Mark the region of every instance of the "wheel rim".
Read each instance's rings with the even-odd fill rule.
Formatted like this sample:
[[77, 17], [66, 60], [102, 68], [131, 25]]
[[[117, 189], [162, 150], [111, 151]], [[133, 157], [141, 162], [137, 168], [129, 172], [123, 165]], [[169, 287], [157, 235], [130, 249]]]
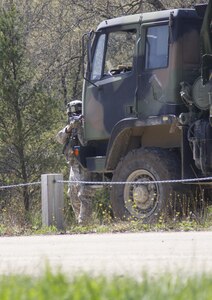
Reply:
[[[138, 182], [138, 184], [134, 183], [135, 184], [126, 184], [124, 188], [124, 200], [126, 209], [130, 212], [131, 215], [137, 218], [147, 217], [153, 214], [157, 206], [159, 197], [159, 189], [157, 184], [153, 183], [156, 179], [150, 172], [146, 170], [141, 169], [135, 171], [128, 176], [126, 182]], [[145, 181], [150, 183], [148, 184], [140, 184]]]

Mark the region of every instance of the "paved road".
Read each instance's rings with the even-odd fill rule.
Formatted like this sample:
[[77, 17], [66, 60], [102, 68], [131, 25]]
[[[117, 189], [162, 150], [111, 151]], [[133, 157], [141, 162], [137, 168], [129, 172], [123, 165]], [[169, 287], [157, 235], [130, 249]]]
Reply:
[[59, 268], [64, 272], [71, 276], [77, 273], [86, 271], [95, 275], [100, 274], [105, 274], [109, 275], [113, 274], [120, 275], [128, 274], [137, 278], [140, 277], [143, 271], [148, 271], [152, 276], [164, 272], [180, 272], [180, 274], [191, 274], [197, 272], [208, 272], [212, 271], [212, 232], [180, 232], [176, 233], [140, 233], [106, 234], [67, 235], [16, 237], [0, 237], [0, 274], [17, 273], [23, 273], [39, 275], [43, 272], [47, 263], [55, 270]]

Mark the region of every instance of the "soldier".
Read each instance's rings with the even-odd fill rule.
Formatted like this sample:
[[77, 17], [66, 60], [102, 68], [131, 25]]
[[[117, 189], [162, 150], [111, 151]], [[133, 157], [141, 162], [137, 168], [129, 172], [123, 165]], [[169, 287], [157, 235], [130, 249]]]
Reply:
[[64, 145], [63, 152], [70, 166], [70, 170], [69, 181], [76, 181], [76, 183], [70, 182], [69, 184], [68, 193], [70, 197], [71, 204], [76, 218], [79, 224], [85, 225], [89, 223], [92, 213], [92, 201], [93, 191], [91, 186], [87, 185], [80, 184], [79, 180], [80, 181], [91, 181], [91, 177], [90, 173], [82, 168], [79, 163], [76, 157], [78, 150], [78, 146], [85, 144], [83, 139], [82, 130], [82, 102], [79, 100], [75, 100], [68, 103], [67, 108], [67, 112], [69, 120], [68, 124], [63, 129], [59, 131], [56, 137], [58, 142]]

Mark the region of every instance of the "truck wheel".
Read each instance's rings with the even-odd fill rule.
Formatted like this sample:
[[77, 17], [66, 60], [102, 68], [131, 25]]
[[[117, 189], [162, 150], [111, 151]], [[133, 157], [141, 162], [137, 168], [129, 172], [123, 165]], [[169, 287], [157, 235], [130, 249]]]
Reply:
[[[164, 150], [156, 148], [147, 148], [145, 149], [139, 149], [129, 152], [118, 165], [113, 175], [112, 182], [127, 182], [124, 184], [116, 184], [112, 185], [111, 194], [111, 202], [114, 215], [116, 218], [124, 220], [137, 219], [141, 219], [146, 223], [152, 223], [158, 220], [158, 218], [162, 216], [166, 219], [174, 209], [173, 198], [176, 202], [176, 198], [179, 197], [179, 184], [175, 183], [154, 183], [154, 181], [180, 179], [180, 163], [176, 154], [172, 151]], [[141, 184], [142, 181], [148, 182], [148, 184]], [[131, 184], [128, 182], [135, 182]]]

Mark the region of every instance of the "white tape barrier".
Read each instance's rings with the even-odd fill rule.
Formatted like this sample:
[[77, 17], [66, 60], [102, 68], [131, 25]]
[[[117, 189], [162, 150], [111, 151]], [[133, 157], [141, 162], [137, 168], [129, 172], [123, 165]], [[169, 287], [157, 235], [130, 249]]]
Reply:
[[33, 182], [35, 183], [30, 183], [16, 184], [4, 186], [0, 186], [0, 189], [7, 189], [11, 188], [20, 187], [28, 186], [41, 184], [41, 182]]
[[188, 179], [170, 180], [151, 181], [137, 181], [119, 182], [110, 182], [90, 181], [79, 181], [75, 180], [71, 181], [70, 180], [64, 181], [56, 181], [59, 183], [79, 184], [92, 185], [115, 185], [134, 184], [152, 184], [175, 183], [183, 183], [208, 181], [211, 181], [212, 184], [212, 177], [206, 177], [204, 178], [196, 178]]
[[[72, 180], [74, 181], [66, 180], [59, 180], [55, 182], [59, 183], [75, 184], [90, 185], [116, 185], [133, 184], [137, 184], [135, 185], [142, 184], [157, 184], [176, 183], [188, 183], [197, 182], [211, 181], [211, 185], [212, 183], [212, 177], [205, 177], [203, 178], [181, 179], [177, 180], [170, 180], [150, 181], [137, 181], [117, 182], [112, 182], [104, 181], [106, 182], [94, 181], [82, 181]], [[16, 184], [4, 186], [0, 186], [0, 190], [5, 189], [20, 187], [36, 185], [40, 185], [41, 184], [40, 180], [39, 182], [27, 183], [20, 184]]]

